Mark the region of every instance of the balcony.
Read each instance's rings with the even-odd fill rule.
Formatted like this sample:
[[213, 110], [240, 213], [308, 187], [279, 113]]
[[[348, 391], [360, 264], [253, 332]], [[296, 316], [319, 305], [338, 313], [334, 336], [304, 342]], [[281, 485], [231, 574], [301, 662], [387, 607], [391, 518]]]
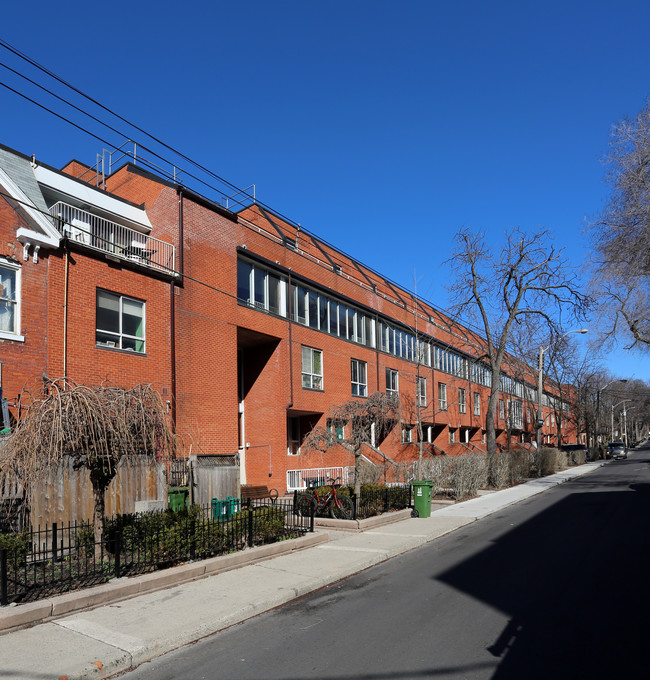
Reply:
[[56, 222], [57, 229], [69, 239], [90, 249], [107, 254], [112, 257], [159, 271], [171, 276], [177, 276], [175, 269], [175, 246], [70, 205], [63, 202], [58, 202], [50, 208], [50, 213]]

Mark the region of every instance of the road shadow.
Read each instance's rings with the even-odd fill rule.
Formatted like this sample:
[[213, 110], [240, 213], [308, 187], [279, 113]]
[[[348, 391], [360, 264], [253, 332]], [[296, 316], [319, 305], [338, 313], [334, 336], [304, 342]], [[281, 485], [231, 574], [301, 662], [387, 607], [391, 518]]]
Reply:
[[[582, 478], [571, 483], [571, 493], [545, 511], [497, 539], [492, 546], [435, 578], [506, 613], [510, 622], [487, 649], [500, 662], [492, 678], [497, 680], [549, 678], [634, 678], [648, 671], [647, 622], [650, 611], [650, 484], [624, 482], [620, 467], [608, 473], [609, 466], [596, 478]], [[613, 463], [617, 466], [647, 465], [649, 456]]]

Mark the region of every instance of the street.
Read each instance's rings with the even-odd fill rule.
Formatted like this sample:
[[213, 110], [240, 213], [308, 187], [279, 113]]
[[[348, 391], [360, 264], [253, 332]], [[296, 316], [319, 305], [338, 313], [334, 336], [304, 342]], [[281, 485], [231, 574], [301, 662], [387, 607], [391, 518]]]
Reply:
[[584, 476], [508, 508], [409, 553], [379, 565], [297, 601], [146, 664], [123, 676], [131, 680], [199, 679], [370, 680], [418, 678], [501, 679], [635, 677], [646, 673], [645, 623], [650, 603], [647, 574], [650, 548], [650, 449], [645, 448]]

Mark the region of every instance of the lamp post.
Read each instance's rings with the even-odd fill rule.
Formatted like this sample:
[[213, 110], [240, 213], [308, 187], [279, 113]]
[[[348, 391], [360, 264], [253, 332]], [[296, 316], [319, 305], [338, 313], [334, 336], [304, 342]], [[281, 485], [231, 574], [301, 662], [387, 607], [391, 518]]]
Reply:
[[616, 379], [611, 381], [597, 391], [597, 398], [596, 421], [596, 431], [597, 443], [600, 444], [600, 394], [608, 387], [615, 382], [626, 383], [628, 382], [628, 379]]
[[[614, 423], [614, 409], [622, 404], [626, 403], [624, 402], [632, 401], [632, 399], [624, 399], [611, 407], [611, 436], [613, 441]], [[624, 412], [625, 414], [625, 409]]]
[[537, 388], [538, 406], [536, 436], [536, 444], [538, 452], [541, 448], [541, 432], [544, 421], [542, 413], [543, 372], [544, 366], [544, 353], [552, 346], [562, 338], [571, 333], [577, 333], [584, 334], [588, 332], [588, 329], [583, 328], [569, 331], [556, 339], [554, 343], [552, 343], [545, 348], [540, 345], [539, 352], [538, 375]]

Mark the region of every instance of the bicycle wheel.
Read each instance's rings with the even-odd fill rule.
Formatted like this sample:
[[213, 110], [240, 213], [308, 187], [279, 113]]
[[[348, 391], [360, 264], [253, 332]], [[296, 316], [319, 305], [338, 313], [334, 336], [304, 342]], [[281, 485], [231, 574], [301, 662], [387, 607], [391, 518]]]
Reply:
[[298, 497], [296, 509], [299, 516], [306, 517], [310, 517], [312, 509], [316, 507], [316, 502], [313, 496], [309, 494], [303, 494]]
[[330, 501], [330, 513], [332, 518], [337, 519], [352, 519], [354, 515], [354, 504], [351, 498], [345, 495], [338, 495]]

